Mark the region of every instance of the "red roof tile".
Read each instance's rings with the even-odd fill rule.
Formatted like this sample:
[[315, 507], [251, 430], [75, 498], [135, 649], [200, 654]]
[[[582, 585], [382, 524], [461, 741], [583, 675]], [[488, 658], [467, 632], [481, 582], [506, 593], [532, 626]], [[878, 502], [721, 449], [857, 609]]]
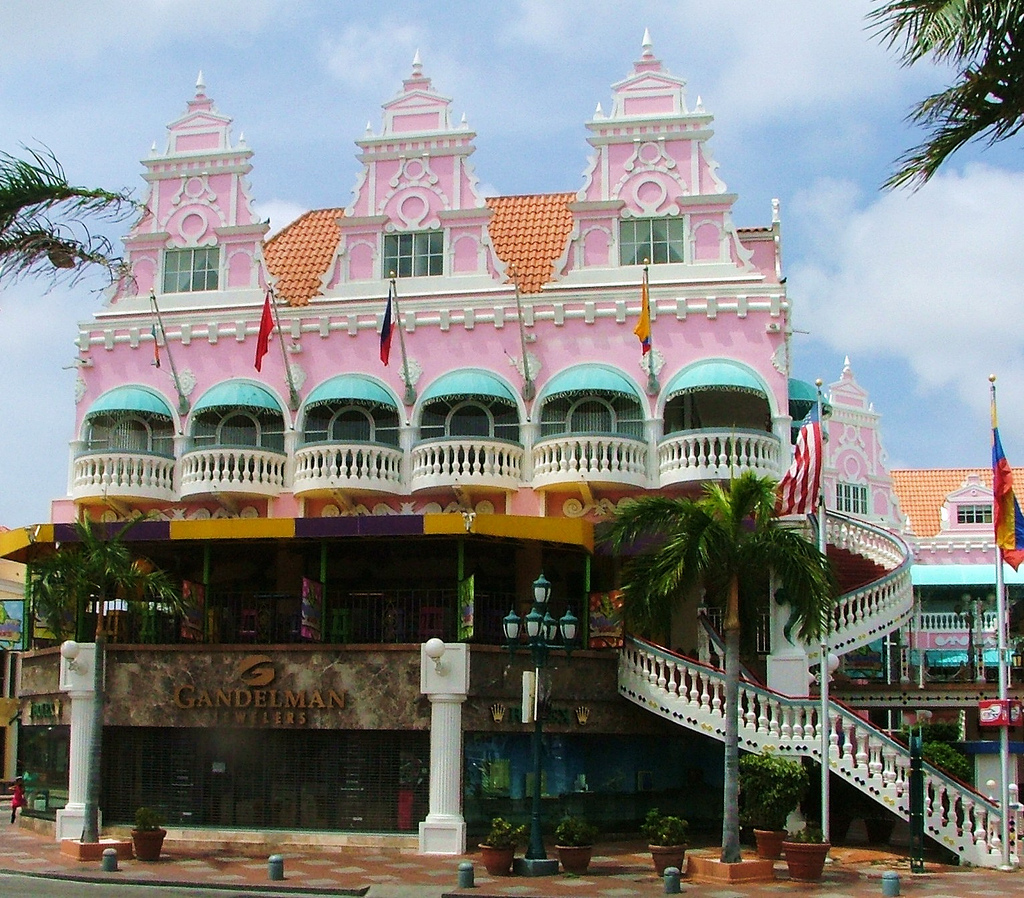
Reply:
[[336, 252], [340, 238], [340, 229], [336, 221], [345, 213], [341, 208], [308, 211], [265, 243], [264, 254], [268, 268], [277, 281], [277, 294], [291, 306], [305, 306], [319, 292], [321, 280]]
[[487, 204], [493, 211], [489, 232], [496, 254], [509, 267], [511, 275], [513, 265], [521, 293], [538, 293], [550, 279], [554, 271], [554, 264], [564, 252], [573, 226], [573, 217], [567, 205], [576, 197], [573, 193], [496, 197], [488, 198]]
[[[940, 533], [940, 510], [947, 496], [963, 486], [969, 475], [977, 475], [981, 483], [991, 490], [992, 484], [992, 470], [988, 468], [956, 468], [952, 469], [911, 469], [890, 471], [894, 490], [899, 499], [901, 510], [909, 519], [912, 532], [919, 537], [930, 537]], [[1024, 469], [1014, 469], [1015, 484], [1024, 484]]]

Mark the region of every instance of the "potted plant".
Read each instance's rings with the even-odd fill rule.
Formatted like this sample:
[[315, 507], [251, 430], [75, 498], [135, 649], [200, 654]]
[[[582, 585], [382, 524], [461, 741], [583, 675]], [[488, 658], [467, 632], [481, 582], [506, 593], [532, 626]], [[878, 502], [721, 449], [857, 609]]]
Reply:
[[131, 833], [135, 857], [142, 861], [155, 861], [159, 859], [164, 839], [167, 833], [162, 827], [163, 819], [157, 811], [146, 807], [139, 807], [135, 815], [135, 825]]
[[664, 875], [665, 869], [671, 866], [682, 871], [685, 852], [687, 846], [688, 822], [679, 817], [662, 815], [657, 808], [652, 808], [647, 814], [640, 831], [647, 840], [656, 872], [660, 875]]
[[799, 881], [816, 881], [821, 879], [824, 864], [830, 848], [830, 843], [824, 841], [821, 830], [817, 826], [807, 825], [804, 829], [789, 833], [783, 844], [783, 848], [790, 878]]
[[760, 754], [747, 754], [739, 760], [741, 819], [753, 827], [759, 858], [780, 859], [789, 815], [798, 807], [809, 785], [809, 773], [799, 761], [781, 756], [768, 749]]
[[556, 848], [563, 870], [568, 873], [581, 874], [586, 872], [592, 856], [594, 840], [597, 836], [597, 828], [581, 817], [565, 816], [555, 829]]
[[484, 865], [489, 875], [508, 875], [511, 869], [515, 851], [524, 838], [525, 825], [515, 826], [499, 816], [492, 819], [491, 829], [479, 846]]

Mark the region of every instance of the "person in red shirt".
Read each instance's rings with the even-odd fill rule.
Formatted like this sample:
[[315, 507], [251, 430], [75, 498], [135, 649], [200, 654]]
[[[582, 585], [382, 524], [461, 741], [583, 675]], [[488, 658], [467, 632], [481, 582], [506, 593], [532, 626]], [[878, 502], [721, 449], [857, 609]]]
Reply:
[[11, 800], [11, 823], [14, 824], [18, 808], [27, 807], [27, 802], [24, 790], [22, 779], [20, 777], [15, 780], [12, 791]]

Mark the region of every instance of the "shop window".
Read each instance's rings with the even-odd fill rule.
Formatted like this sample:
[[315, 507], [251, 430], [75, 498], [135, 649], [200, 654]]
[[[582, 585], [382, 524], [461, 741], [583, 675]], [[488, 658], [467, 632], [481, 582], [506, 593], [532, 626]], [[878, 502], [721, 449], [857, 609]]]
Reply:
[[218, 289], [220, 255], [218, 247], [209, 247], [178, 250], [167, 250], [164, 255], [164, 267], [163, 292], [170, 293], [208, 291]]
[[658, 219], [625, 219], [619, 224], [620, 265], [660, 264], [685, 261], [685, 233], [683, 220], [676, 218], [662, 218]]
[[402, 278], [408, 277], [439, 276], [443, 274], [443, 235], [441, 230], [398, 234], [388, 234], [384, 235], [383, 260], [383, 277], [390, 277], [393, 271], [395, 276]]

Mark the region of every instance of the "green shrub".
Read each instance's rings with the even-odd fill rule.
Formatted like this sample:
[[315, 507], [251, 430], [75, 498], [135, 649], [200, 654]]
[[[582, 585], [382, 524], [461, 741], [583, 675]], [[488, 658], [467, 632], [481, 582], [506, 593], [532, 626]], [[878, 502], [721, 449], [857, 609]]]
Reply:
[[154, 831], [160, 829], [164, 821], [162, 816], [159, 812], [147, 807], [140, 807], [136, 810], [135, 817], [135, 829], [138, 831]]
[[741, 821], [758, 829], [774, 831], [784, 830], [790, 813], [798, 807], [809, 785], [809, 773], [799, 761], [781, 756], [772, 751], [767, 750], [760, 754], [749, 754], [740, 758], [739, 766]]
[[688, 836], [688, 824], [686, 820], [676, 816], [662, 816], [657, 808], [652, 808], [647, 814], [640, 830], [642, 836], [646, 838], [649, 845], [666, 846], [673, 846], [685, 844]]
[[822, 830], [816, 825], [807, 824], [803, 829], [792, 831], [787, 834], [786, 841], [801, 843], [807, 843], [820, 844], [824, 842]]
[[497, 817], [492, 819], [491, 829], [481, 844], [496, 848], [516, 848], [524, 840], [526, 825], [514, 826], [503, 818]]
[[967, 783], [972, 783], [974, 776], [973, 766], [970, 760], [963, 752], [951, 745], [944, 742], [927, 742], [922, 745], [922, 756], [924, 760], [943, 771]]
[[566, 816], [560, 822], [555, 830], [556, 845], [568, 847], [576, 847], [592, 845], [596, 839], [598, 834], [597, 828], [582, 818], [570, 816]]

